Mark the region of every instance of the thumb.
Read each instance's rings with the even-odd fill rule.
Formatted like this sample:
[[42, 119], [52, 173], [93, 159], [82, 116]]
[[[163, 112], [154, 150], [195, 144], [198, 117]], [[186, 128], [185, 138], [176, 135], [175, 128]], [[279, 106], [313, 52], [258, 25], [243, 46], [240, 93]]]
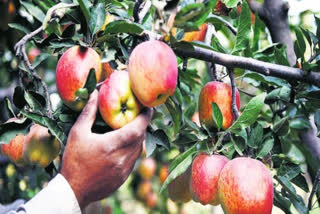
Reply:
[[91, 128], [95, 120], [96, 116], [97, 109], [98, 105], [98, 91], [96, 90], [94, 90], [91, 94], [88, 101], [78, 118], [75, 124], [78, 128], [91, 130]]

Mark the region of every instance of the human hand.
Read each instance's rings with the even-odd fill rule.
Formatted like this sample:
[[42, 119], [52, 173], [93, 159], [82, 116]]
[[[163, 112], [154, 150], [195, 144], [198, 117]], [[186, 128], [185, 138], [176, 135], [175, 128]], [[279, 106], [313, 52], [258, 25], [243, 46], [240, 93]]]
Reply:
[[94, 122], [96, 115], [98, 103], [98, 93], [96, 90], [90, 95], [90, 99], [70, 131], [67, 142], [63, 158], [61, 173], [69, 183], [73, 190], [76, 196], [81, 209], [85, 208], [89, 203], [106, 197], [118, 189], [124, 182], [132, 171], [134, 165], [142, 150], [142, 143], [145, 137], [145, 132], [152, 116], [152, 109], [146, 109], [131, 122], [120, 129], [102, 134], [92, 133], [91, 128]]

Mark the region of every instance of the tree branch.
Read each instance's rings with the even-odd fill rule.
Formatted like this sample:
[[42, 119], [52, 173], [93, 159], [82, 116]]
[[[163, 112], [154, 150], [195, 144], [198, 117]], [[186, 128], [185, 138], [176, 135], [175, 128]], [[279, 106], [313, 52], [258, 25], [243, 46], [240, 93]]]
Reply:
[[232, 96], [232, 111], [234, 116], [234, 120], [237, 120], [238, 119], [240, 115], [236, 105], [236, 85], [235, 83], [234, 72], [232, 68], [227, 70], [229, 71], [229, 72], [230, 82], [231, 80]]
[[314, 194], [315, 194], [320, 183], [320, 168], [317, 172], [313, 185], [313, 187], [311, 193], [309, 197], [308, 204], [308, 209], [311, 210], [312, 210], [312, 201]]
[[286, 66], [274, 64], [257, 60], [250, 58], [225, 54], [199, 47], [194, 47], [194, 49], [183, 49], [178, 47], [174, 49], [176, 54], [182, 57], [190, 57], [206, 61], [212, 62], [231, 68], [237, 68], [235, 67], [246, 69], [260, 73], [267, 76], [272, 76], [281, 78], [289, 81], [293, 80], [298, 81], [309, 83], [320, 87], [320, 74], [315, 72], [307, 72], [303, 70]]
[[26, 43], [36, 35], [41, 32], [42, 32], [43, 28], [43, 26], [40, 26], [39, 28], [34, 31], [30, 33], [25, 35], [15, 46], [14, 48], [16, 52], [16, 55], [22, 59], [24, 63], [31, 72], [32, 75], [34, 79], [40, 81], [41, 84], [46, 97], [46, 101], [47, 113], [49, 118], [52, 118], [53, 114], [52, 112], [52, 108], [49, 95], [48, 89], [46, 83], [42, 79], [34, 70], [28, 58], [26, 51]]

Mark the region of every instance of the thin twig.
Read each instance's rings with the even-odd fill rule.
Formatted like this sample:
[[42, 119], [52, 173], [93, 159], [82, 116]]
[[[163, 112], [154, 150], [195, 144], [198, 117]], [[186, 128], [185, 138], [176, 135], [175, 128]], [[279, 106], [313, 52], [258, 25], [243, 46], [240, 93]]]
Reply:
[[308, 209], [311, 210], [312, 208], [312, 201], [314, 194], [315, 194], [320, 183], [320, 168], [317, 172], [314, 183], [313, 182], [313, 186], [308, 202]]
[[255, 97], [256, 95], [250, 93], [240, 88], [237, 89], [242, 93], [246, 94], [246, 95], [251, 97]]
[[236, 105], [236, 86], [235, 81], [234, 72], [232, 68], [229, 68], [228, 71], [229, 71], [229, 75], [231, 83], [232, 93], [232, 111], [234, 116], [234, 120], [237, 120], [238, 119], [240, 115], [238, 109]]
[[22, 59], [24, 63], [30, 71], [34, 79], [40, 81], [42, 87], [46, 97], [46, 101], [47, 113], [49, 118], [52, 118], [53, 114], [52, 112], [52, 108], [49, 95], [48, 89], [46, 83], [42, 79], [34, 70], [28, 58], [26, 51], [26, 43], [36, 35], [41, 32], [42, 32], [43, 28], [41, 25], [39, 28], [34, 31], [30, 33], [25, 35], [15, 46], [14, 48], [16, 52], [16, 55]]

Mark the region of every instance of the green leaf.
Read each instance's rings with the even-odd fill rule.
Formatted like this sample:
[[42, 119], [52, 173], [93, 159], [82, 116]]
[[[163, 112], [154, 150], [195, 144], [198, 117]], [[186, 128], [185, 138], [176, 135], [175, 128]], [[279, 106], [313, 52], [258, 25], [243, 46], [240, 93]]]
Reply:
[[311, 128], [310, 122], [307, 119], [303, 118], [297, 118], [290, 120], [289, 124], [290, 128], [301, 130], [305, 130]]
[[170, 150], [170, 146], [169, 139], [165, 132], [161, 129], [159, 129], [155, 131], [149, 136], [149, 140], [152, 140], [154, 144], [159, 145], [163, 147], [168, 150]]
[[244, 141], [242, 137], [235, 137], [231, 135], [230, 134], [231, 138], [231, 141], [233, 144], [235, 151], [241, 156], [243, 156], [243, 152], [245, 148], [245, 143], [242, 141]]
[[197, 148], [198, 144], [195, 144], [192, 146], [186, 151], [182, 154], [181, 154], [175, 158], [173, 162], [171, 163], [169, 167], [169, 171], [173, 171], [179, 164], [180, 163], [189, 156], [191, 156], [197, 152]]
[[[176, 178], [180, 175], [184, 173], [192, 163], [192, 155], [188, 155], [181, 161], [172, 169], [170, 169], [170, 173], [165, 181], [162, 186], [160, 190], [160, 193], [164, 192], [163, 191], [168, 185], [170, 183]], [[171, 168], [171, 165], [170, 166]]]
[[110, 23], [106, 26], [105, 33], [116, 33], [114, 34], [120, 33], [135, 34], [140, 35], [144, 30], [143, 26], [136, 23], [134, 23], [124, 20], [118, 20]]
[[234, 133], [238, 133], [243, 129], [247, 128], [248, 127], [255, 122], [264, 104], [265, 96], [266, 98], [266, 93], [263, 93], [251, 99], [245, 108], [240, 116], [233, 124], [229, 129], [230, 131]]
[[237, 6], [242, 0], [222, 0], [222, 1], [228, 8], [232, 8]]
[[191, 118], [194, 114], [196, 110], [197, 106], [197, 102], [192, 102], [186, 109], [184, 113], [184, 116], [187, 118]]
[[289, 124], [288, 117], [285, 117], [275, 123], [273, 128], [273, 132], [275, 132], [278, 136], [282, 136], [287, 134], [289, 130]]
[[251, 133], [248, 139], [248, 140], [247, 144], [252, 148], [258, 148], [259, 145], [262, 140], [263, 136], [263, 127], [259, 124], [257, 124], [251, 131]]
[[45, 14], [43, 13], [41, 9], [34, 5], [28, 2], [24, 1], [19, 0], [21, 1], [20, 2], [27, 10], [32, 16], [42, 23], [43, 22], [45, 18]]
[[85, 89], [87, 89], [87, 92], [90, 94], [95, 90], [97, 83], [95, 71], [95, 69], [90, 69], [90, 71], [88, 75], [87, 80], [84, 86]]
[[[266, 76], [255, 72], [248, 71], [247, 70], [243, 76], [243, 80], [249, 83], [251, 83], [251, 81], [247, 81], [247, 77], [248, 78], [259, 81], [260, 82], [264, 83], [281, 87], [283, 86], [287, 86], [288, 85], [287, 81], [284, 80], [280, 78], [270, 76]], [[260, 83], [258, 84], [252, 84], [257, 87], [260, 86]]]
[[304, 54], [306, 50], [306, 46], [303, 33], [302, 32], [300, 28], [295, 28], [295, 31], [297, 39], [294, 43], [294, 49], [298, 59], [300, 58], [304, 59]]
[[89, 27], [92, 34], [93, 35], [97, 33], [101, 28], [103, 25], [105, 21], [106, 12], [105, 10], [105, 6], [103, 2], [100, 2], [96, 5], [95, 6], [90, 14], [89, 23]]
[[40, 102], [34, 97], [33, 98], [32, 94], [27, 91], [25, 91], [24, 96], [25, 99], [28, 104], [33, 111], [40, 111], [42, 110], [44, 106], [42, 106]]
[[223, 122], [223, 117], [221, 112], [217, 104], [216, 103], [212, 103], [211, 105], [212, 109], [212, 118], [215, 124], [219, 131], [221, 129]]
[[239, 20], [238, 28], [238, 32], [236, 36], [236, 42], [234, 47], [232, 51], [232, 54], [237, 54], [243, 50], [247, 49], [249, 46], [249, 37], [251, 26], [251, 15], [249, 7], [246, 1], [243, 1], [242, 6], [241, 12]]
[[258, 152], [257, 157], [259, 158], [263, 158], [272, 150], [274, 143], [274, 139], [272, 138], [270, 139], [269, 139], [262, 143], [262, 147], [261, 148]]
[[274, 205], [278, 207], [286, 213], [291, 213], [290, 208], [291, 204], [290, 200], [289, 200], [281, 195], [276, 189], [274, 192]]
[[265, 24], [264, 23], [260, 18], [257, 13], [256, 15], [255, 13], [255, 22], [253, 28], [253, 36], [252, 51], [257, 51], [259, 49], [260, 39], [261, 32], [263, 32], [265, 28]]
[[176, 133], [178, 133], [180, 129], [182, 116], [182, 113], [180, 109], [178, 109], [176, 108], [180, 106], [172, 101], [173, 100], [169, 98], [165, 103], [166, 106], [172, 118], [174, 131]]
[[309, 187], [305, 177], [301, 174], [298, 175], [290, 181], [300, 188], [306, 192], [309, 192]]
[[24, 26], [20, 24], [16, 23], [9, 23], [8, 26], [14, 29], [24, 32], [26, 34], [28, 34], [30, 31]]
[[47, 59], [51, 56], [53, 55], [51, 54], [45, 53], [41, 53], [41, 54], [37, 56], [32, 64], [33, 68], [36, 68], [38, 66]]
[[89, 23], [89, 19], [90, 9], [92, 5], [90, 1], [88, 0], [77, 0], [77, 1], [79, 4], [83, 14], [84, 14], [84, 15], [86, 19], [87, 23]]
[[61, 143], [65, 143], [65, 142], [67, 138], [65, 134], [61, 128], [55, 120], [48, 118], [48, 117], [38, 113], [28, 112], [24, 110], [22, 110], [21, 113], [26, 117], [34, 121], [39, 124], [48, 128], [51, 132]]
[[189, 31], [197, 30], [197, 27], [201, 26], [199, 25], [201, 24], [198, 25], [194, 22], [200, 18], [198, 17], [203, 15], [204, 11], [206, 11], [205, 5], [201, 3], [192, 3], [194, 4], [189, 4], [182, 8], [177, 14], [175, 18], [174, 25], [175, 27], [182, 28]]
[[147, 157], [151, 156], [154, 151], [155, 151], [156, 147], [156, 143], [152, 134], [153, 133], [147, 132], [146, 135], [146, 157]]

